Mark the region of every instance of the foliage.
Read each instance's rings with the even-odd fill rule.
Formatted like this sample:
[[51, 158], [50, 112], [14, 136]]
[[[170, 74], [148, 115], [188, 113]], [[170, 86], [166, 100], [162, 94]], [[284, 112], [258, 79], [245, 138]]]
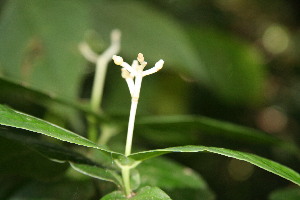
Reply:
[[[297, 11], [290, 1], [266, 1], [274, 6], [266, 6], [264, 2], [220, 1], [115, 1], [89, 1], [77, 0], [69, 1], [7, 0], [0, 4], [0, 185], [0, 199], [128, 199], [128, 184], [125, 179], [124, 168], [128, 169], [130, 176], [128, 180], [133, 200], [154, 199], [160, 200], [203, 199], [283, 199], [299, 199], [300, 173], [299, 128], [296, 124], [299, 120], [298, 84], [299, 80], [299, 35], [293, 28], [298, 22], [292, 11]], [[164, 60], [164, 69], [154, 76], [145, 78], [138, 108], [132, 154], [123, 153], [130, 101], [125, 84], [114, 65], [108, 65], [101, 110], [94, 110], [90, 98], [95, 64], [86, 62], [78, 46], [85, 41], [100, 56], [109, 46], [109, 35], [116, 27], [122, 32], [120, 53], [128, 61], [140, 52], [144, 53], [150, 66], [160, 59]], [[99, 138], [90, 137], [91, 130], [100, 134]]]

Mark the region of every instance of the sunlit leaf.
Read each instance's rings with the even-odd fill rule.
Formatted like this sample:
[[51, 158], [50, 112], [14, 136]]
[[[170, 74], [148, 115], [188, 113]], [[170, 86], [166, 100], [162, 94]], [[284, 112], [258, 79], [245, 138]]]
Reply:
[[[225, 138], [240, 141], [244, 141], [253, 143], [257, 145], [271, 146], [275, 146], [293, 154], [299, 156], [300, 152], [299, 148], [295, 144], [288, 142], [267, 134], [264, 132], [251, 128], [231, 123], [210, 118], [202, 116], [175, 115], [171, 116], [157, 116], [141, 117], [137, 119], [136, 126], [136, 131], [141, 132], [143, 137], [149, 138], [153, 138], [158, 137], [159, 140], [162, 131], [165, 137], [168, 133], [171, 142], [176, 135], [184, 137], [188, 137], [187, 134], [182, 133], [190, 132], [191, 134], [196, 131], [201, 134], [210, 135], [215, 135], [221, 138]], [[168, 141], [168, 138], [165, 138], [164, 140]], [[196, 135], [194, 133], [191, 137]], [[175, 136], [171, 134], [174, 133]]]
[[200, 146], [182, 146], [180, 147], [173, 147], [162, 149], [153, 150], [142, 152], [134, 153], [128, 157], [138, 160], [144, 160], [161, 155], [168, 153], [177, 152], [208, 152], [217, 154], [229, 157], [248, 162], [265, 170], [275, 174], [292, 182], [300, 186], [300, 174], [293, 170], [285, 166], [265, 158], [249, 153], [242, 152], [223, 148], [212, 147]]
[[0, 105], [0, 124], [3, 125], [12, 127], [19, 128], [46, 135], [64, 141], [76, 144], [101, 150], [111, 154], [113, 156], [121, 155], [121, 154], [109, 150], [103, 147], [99, 146], [87, 139], [70, 131], [63, 128], [57, 126], [41, 119], [16, 111], [4, 105]]

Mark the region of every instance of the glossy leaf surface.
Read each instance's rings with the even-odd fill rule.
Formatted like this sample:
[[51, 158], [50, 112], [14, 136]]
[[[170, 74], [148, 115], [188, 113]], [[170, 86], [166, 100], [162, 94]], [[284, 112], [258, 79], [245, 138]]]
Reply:
[[229, 157], [248, 162], [265, 170], [275, 174], [284, 178], [300, 186], [300, 174], [293, 170], [285, 166], [278, 163], [262, 157], [249, 153], [242, 152], [223, 148], [212, 147], [200, 146], [183, 146], [179, 147], [174, 147], [162, 149], [152, 150], [143, 152], [135, 153], [128, 157], [138, 160], [144, 160], [161, 155], [168, 153], [177, 152], [208, 152], [217, 154]]
[[19, 128], [46, 135], [64, 141], [76, 144], [101, 150], [109, 153], [113, 156], [121, 155], [121, 154], [111, 151], [103, 147], [98, 146], [89, 140], [83, 137], [65, 129], [57, 126], [41, 119], [16, 111], [4, 105], [0, 105], [0, 113], [1, 117], [0, 120], [0, 124], [3, 125], [12, 127]]
[[[178, 134], [178, 137], [187, 138], [187, 134], [182, 134], [186, 132], [192, 133], [196, 132], [200, 134], [207, 135], [214, 135], [220, 138], [231, 139], [237, 141], [243, 141], [253, 143], [256, 145], [273, 146], [281, 148], [288, 152], [292, 153], [299, 156], [300, 152], [299, 148], [295, 145], [286, 141], [280, 139], [274, 136], [269, 135], [264, 132], [251, 128], [231, 123], [210, 118], [202, 116], [173, 115], [175, 116], [157, 116], [141, 117], [137, 119], [136, 126], [136, 131], [142, 133], [143, 137], [156, 139], [160, 140], [160, 133], [164, 132], [164, 138], [166, 134], [170, 134], [170, 141], [172, 141], [172, 137], [176, 137]], [[191, 134], [190, 134], [192, 138], [196, 134]]]

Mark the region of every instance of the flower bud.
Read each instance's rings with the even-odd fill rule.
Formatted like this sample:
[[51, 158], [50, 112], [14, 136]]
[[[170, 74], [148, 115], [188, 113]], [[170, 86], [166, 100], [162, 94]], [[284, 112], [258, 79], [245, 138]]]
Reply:
[[123, 58], [119, 56], [115, 55], [111, 58], [113, 59], [115, 64], [117, 65], [121, 65], [123, 62]]
[[140, 63], [143, 63], [144, 61], [144, 57], [142, 53], [139, 53], [137, 59]]
[[164, 62], [161, 58], [155, 65], [155, 67], [157, 70], [157, 71], [161, 69], [163, 66]]

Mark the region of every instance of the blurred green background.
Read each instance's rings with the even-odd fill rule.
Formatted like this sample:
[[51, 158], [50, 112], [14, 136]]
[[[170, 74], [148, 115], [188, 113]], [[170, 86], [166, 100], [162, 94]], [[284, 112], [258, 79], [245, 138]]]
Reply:
[[[154, 65], [160, 58], [166, 62], [160, 73], [144, 78], [138, 110], [138, 116], [149, 115], [201, 115], [258, 129], [300, 145], [299, 129], [300, 113], [300, 8], [297, 0], [184, 0], [154, 0], [150, 1], [118, 0], [1, 0], [0, 5], [0, 75], [5, 78], [71, 101], [84, 103], [90, 96], [94, 70], [94, 65], [86, 61], [78, 50], [78, 44], [84, 40], [90, 43], [94, 50], [100, 53], [109, 45], [109, 35], [112, 29], [119, 28], [122, 33], [121, 56], [129, 63], [136, 58], [137, 53], [142, 52], [149, 65]], [[289, 186], [287, 181], [241, 162], [209, 154], [192, 155], [186, 154], [170, 157], [195, 169], [202, 175], [218, 199], [266, 199], [270, 192], [279, 188]], [[166, 147], [172, 145], [200, 144], [224, 147], [255, 153], [276, 160], [300, 172], [299, 160], [277, 149], [269, 148], [246, 141], [241, 141], [233, 137], [224, 139], [221, 135], [215, 136], [202, 134], [190, 128], [187, 133], [175, 134], [162, 133], [146, 135], [138, 134], [134, 143], [144, 148]], [[0, 84], [0, 103], [6, 104], [25, 112], [41, 117], [69, 128], [84, 135], [84, 123], [69, 110], [67, 119], [65, 109], [55, 106], [38, 104], [36, 99], [6, 89]], [[103, 103], [103, 110], [112, 115], [128, 115], [130, 104], [130, 96], [125, 82], [120, 76], [120, 71], [114, 64], [110, 63], [106, 80]]]

